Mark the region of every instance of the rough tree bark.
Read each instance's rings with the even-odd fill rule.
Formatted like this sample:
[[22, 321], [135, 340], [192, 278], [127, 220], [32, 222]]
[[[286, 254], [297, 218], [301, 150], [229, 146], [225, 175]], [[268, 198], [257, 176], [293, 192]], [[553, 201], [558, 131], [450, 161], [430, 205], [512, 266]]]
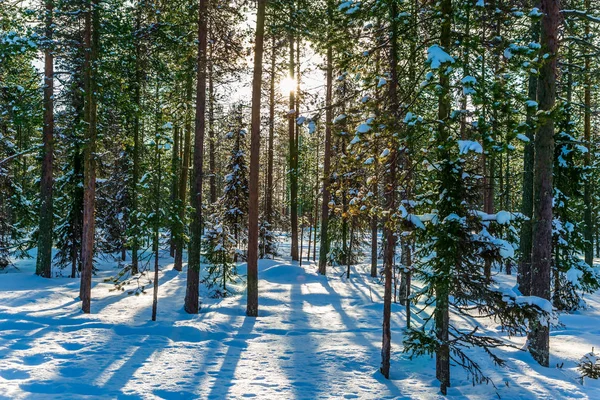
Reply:
[[274, 192], [273, 181], [273, 170], [274, 138], [275, 116], [275, 86], [276, 64], [276, 38], [273, 33], [271, 40], [271, 68], [269, 94], [269, 128], [268, 149], [267, 172], [267, 184], [265, 194], [265, 219], [269, 224], [273, 224], [273, 196]]
[[264, 41], [264, 29], [266, 0], [259, 0], [258, 4], [255, 42], [252, 101], [250, 172], [249, 181], [249, 222], [248, 241], [247, 308], [246, 312], [247, 316], [258, 317], [258, 239], [259, 239], [258, 216], [259, 212], [258, 205], [259, 178], [260, 160], [260, 125], [262, 69], [262, 64]]
[[[383, 319], [382, 348], [381, 352], [382, 358], [380, 370], [387, 380], [389, 378], [391, 347], [391, 320], [392, 274], [397, 240], [395, 222], [393, 216], [396, 210], [398, 143], [393, 133], [390, 137], [392, 142], [388, 162], [389, 169], [387, 169], [385, 185], [385, 199], [388, 216], [385, 222], [384, 232], [386, 244], [383, 263], [384, 273], [384, 296]], [[397, 90], [398, 86], [398, 46], [397, 5], [394, 0], [389, 0], [388, 5], [390, 24], [389, 65], [390, 69], [390, 80], [388, 88], [389, 106], [389, 112], [392, 119], [390, 128], [392, 133], [396, 131], [396, 122], [399, 118], [399, 102]]]
[[[586, 174], [590, 174], [592, 149], [591, 136], [591, 85], [590, 56], [585, 56], [585, 70], [584, 109], [584, 137], [585, 145], [588, 146], [588, 150], [585, 154], [584, 159], [584, 163]], [[585, 247], [585, 261], [591, 268], [593, 265], [593, 229], [593, 209], [591, 175], [584, 179], [584, 202], [585, 206], [584, 217], [584, 239], [586, 240]], [[590, 32], [590, 21], [586, 18], [585, 25], [585, 36], [589, 38]], [[591, 12], [591, 4], [590, 0], [585, 0], [585, 10]]]
[[53, 156], [54, 106], [53, 96], [54, 82], [53, 48], [52, 44], [53, 30], [53, 0], [46, 0], [45, 5], [45, 38], [47, 42], [44, 52], [45, 63], [44, 70], [44, 92], [43, 141], [43, 152], [40, 194], [40, 210], [38, 250], [36, 264], [36, 274], [51, 279], [52, 252], [53, 238]]
[[96, 81], [96, 62], [98, 54], [99, 34], [99, 14], [97, 0], [90, 0], [88, 4], [88, 8], [85, 14], [85, 22], [84, 45], [86, 49], [84, 65], [84, 83], [85, 99], [84, 114], [86, 125], [85, 135], [84, 166], [84, 198], [82, 244], [82, 267], [80, 291], [80, 298], [82, 302], [82, 309], [84, 313], [90, 313], [92, 271], [93, 273], [94, 241], [95, 219], [95, 195], [96, 183], [95, 158], [97, 127]]
[[[540, 69], [538, 85], [538, 102], [540, 113], [540, 125], [535, 138], [534, 194], [532, 266], [531, 275], [531, 295], [550, 300], [550, 278], [552, 258], [552, 217], [554, 136], [554, 122], [552, 114], [556, 97], [556, 84], [558, 45], [557, 37], [560, 14], [558, 0], [541, 0], [541, 10], [543, 14], [541, 25], [541, 55], [549, 54]], [[533, 321], [530, 326], [531, 330], [528, 335], [530, 352], [539, 365], [549, 367], [549, 324]]]
[[190, 56], [188, 60], [189, 66], [186, 79], [186, 99], [183, 147], [183, 159], [180, 171], [179, 180], [179, 188], [178, 192], [179, 196], [178, 206], [179, 206], [178, 212], [180, 223], [180, 233], [176, 239], [176, 244], [174, 265], [174, 269], [182, 272], [184, 242], [183, 235], [183, 226], [185, 219], [185, 213], [187, 201], [187, 193], [188, 177], [190, 165], [191, 141], [191, 133], [192, 129], [190, 112], [192, 103], [193, 77], [193, 61]]
[[[528, 106], [526, 123], [527, 127], [526, 135], [530, 141], [524, 145], [522, 197], [521, 211], [528, 219], [524, 221], [521, 229], [520, 242], [521, 256], [519, 262], [517, 279], [520, 291], [524, 296], [529, 296], [531, 292], [531, 261], [532, 239], [533, 194], [534, 148], [534, 142], [535, 124], [534, 120], [535, 110]], [[528, 84], [528, 100], [533, 101], [537, 101], [537, 93], [538, 79], [536, 74], [530, 74]], [[536, 44], [539, 40], [539, 21], [533, 21], [530, 29], [531, 33], [531, 41]], [[539, 6], [539, 0], [534, 0], [534, 5]]]
[[[443, 395], [447, 395], [447, 389], [450, 385], [450, 369], [449, 334], [449, 285], [446, 279], [441, 279], [434, 289], [436, 298], [436, 305], [434, 316], [436, 335], [438, 342], [436, 353], [436, 377], [440, 383], [440, 390]], [[447, 164], [442, 166], [442, 182], [452, 182], [446, 174], [451, 174], [451, 167], [448, 163], [450, 159], [450, 152], [444, 144], [449, 140], [450, 133], [447, 124], [449, 120], [451, 107], [450, 88], [450, 80], [447, 73], [440, 72], [440, 92], [438, 100], [439, 143], [442, 144], [438, 153], [438, 161]], [[440, 43], [442, 48], [448, 52], [451, 46], [452, 0], [441, 0], [441, 14], [442, 18]], [[450, 265], [445, 265], [440, 272], [446, 276], [450, 273]], [[442, 214], [440, 218], [446, 217]]]
[[191, 239], [188, 256], [188, 265], [187, 282], [184, 309], [191, 314], [197, 314], [199, 310], [199, 288], [200, 258], [202, 227], [202, 193], [204, 140], [206, 124], [205, 115], [206, 108], [207, 54], [207, 28], [208, 0], [199, 0], [198, 46], [197, 67], [198, 75], [197, 79], [196, 94], [195, 132], [194, 151], [193, 182], [190, 192], [193, 212], [191, 227]]
[[[297, 94], [294, 90], [290, 90], [289, 97], [288, 127], [289, 141], [289, 165], [290, 187], [290, 210], [291, 232], [291, 258], [296, 261], [299, 260], [298, 249], [298, 145], [296, 139], [296, 134], [295, 130], [297, 114], [295, 98]], [[294, 79], [295, 71], [294, 33], [290, 31], [289, 36], [289, 75], [290, 79]], [[294, 21], [294, 2], [290, 1], [290, 21]]]
[[326, 107], [325, 130], [324, 167], [323, 168], [323, 180], [321, 220], [320, 239], [319, 264], [318, 270], [319, 274], [326, 275], [327, 257], [329, 250], [329, 240], [328, 233], [329, 211], [330, 193], [329, 189], [330, 181], [331, 155], [331, 144], [333, 113], [332, 99], [333, 97], [333, 45], [331, 42], [333, 11], [333, 0], [328, 0], [327, 5], [328, 25], [327, 36], [326, 77]]

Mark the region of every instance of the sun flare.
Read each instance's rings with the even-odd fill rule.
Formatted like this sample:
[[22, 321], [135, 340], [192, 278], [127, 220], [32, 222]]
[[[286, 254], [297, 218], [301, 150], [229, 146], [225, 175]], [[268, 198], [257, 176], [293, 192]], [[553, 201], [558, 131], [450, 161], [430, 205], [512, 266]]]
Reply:
[[296, 80], [290, 77], [286, 77], [280, 81], [279, 84], [280, 89], [283, 94], [289, 94], [290, 92], [294, 92], [296, 89]]

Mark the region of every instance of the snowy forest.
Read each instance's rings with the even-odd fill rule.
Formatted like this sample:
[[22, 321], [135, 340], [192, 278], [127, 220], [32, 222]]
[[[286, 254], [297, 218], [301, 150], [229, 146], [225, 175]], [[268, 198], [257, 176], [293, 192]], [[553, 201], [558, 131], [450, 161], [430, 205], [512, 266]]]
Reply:
[[0, 0], [0, 399], [51, 398], [242, 398], [291, 399], [340, 398], [599, 399], [600, 391], [600, 265], [600, 127], [600, 1], [589, 0]]

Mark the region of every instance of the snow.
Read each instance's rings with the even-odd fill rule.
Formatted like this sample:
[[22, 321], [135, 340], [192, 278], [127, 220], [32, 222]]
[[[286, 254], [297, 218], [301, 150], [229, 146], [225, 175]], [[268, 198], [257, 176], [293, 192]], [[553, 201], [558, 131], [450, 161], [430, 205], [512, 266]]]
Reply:
[[432, 45], [427, 51], [428, 56], [427, 61], [430, 65], [432, 69], [438, 69], [442, 64], [447, 63], [453, 63], [455, 62], [454, 58], [444, 51], [441, 47], [437, 45]]
[[[392, 332], [391, 379], [386, 381], [378, 371], [380, 359], [383, 286], [369, 276], [368, 263], [352, 266], [350, 279], [341, 276], [342, 268], [330, 267], [327, 277], [317, 275], [315, 263], [303, 261], [302, 267], [284, 258], [259, 261], [259, 318], [245, 317], [244, 284], [237, 285], [238, 294], [224, 299], [212, 299], [204, 297], [206, 288], [201, 288], [202, 309], [199, 315], [187, 315], [182, 308], [187, 273], [172, 271], [172, 259], [165, 255], [161, 260], [159, 282], [158, 321], [150, 321], [152, 299], [151, 292], [134, 296], [114, 291], [103, 279], [116, 274], [115, 263], [108, 260], [98, 262], [99, 273], [93, 278], [92, 314], [81, 314], [78, 294], [79, 282], [68, 278], [43, 279], [33, 275], [35, 260], [16, 261], [18, 269], [0, 276], [0, 399], [94, 399], [117, 398], [180, 399], [214, 399], [255, 397], [265, 399], [367, 398], [372, 399], [441, 399], [435, 375], [435, 359], [425, 356], [412, 359], [402, 352], [402, 334], [405, 323], [404, 307], [392, 303]], [[453, 365], [448, 399], [488, 399], [498, 397], [508, 399], [595, 399], [600, 388], [597, 381], [588, 378], [583, 386], [578, 382], [577, 362], [596, 345], [600, 336], [600, 295], [586, 297], [590, 307], [578, 314], [560, 316], [560, 325], [551, 331], [551, 368], [539, 367], [525, 350], [525, 337], [508, 338], [492, 323], [481, 322], [483, 332], [510, 340], [513, 346], [494, 350], [508, 363], [505, 368], [494, 366], [481, 350], [466, 349], [478, 362], [498, 388], [486, 384], [474, 386], [463, 371]], [[521, 296], [513, 292], [516, 303], [533, 304], [551, 312], [550, 303], [544, 299]], [[505, 287], [515, 286], [514, 276], [499, 277]], [[289, 254], [289, 242], [280, 245], [280, 253]], [[413, 315], [413, 323], [418, 325], [426, 315]], [[245, 275], [246, 264], [239, 264], [239, 271]], [[306, 238], [302, 252], [306, 259]]]
[[521, 140], [521, 141], [526, 143], [530, 142], [530, 140], [526, 135], [522, 134], [517, 134], [516, 137], [517, 139]]
[[356, 128], [356, 132], [359, 133], [366, 133], [370, 131], [371, 130], [371, 126], [369, 124], [365, 123], [363, 123]]
[[459, 140], [457, 141], [458, 145], [460, 154], [466, 154], [470, 151], [472, 151], [481, 154], [483, 153], [483, 148], [480, 143], [476, 142], [477, 141], [463, 140]]
[[334, 125], [335, 124], [340, 122], [346, 118], [346, 116], [345, 114], [341, 114], [337, 116], [336, 116], [333, 121]]
[[377, 85], [377, 88], [379, 88], [383, 86], [387, 83], [387, 81], [384, 77], [380, 77]]
[[506, 211], [500, 211], [496, 214], [495, 218], [497, 223], [501, 225], [507, 225], [513, 218], [512, 214], [510, 212]]
[[580, 279], [581, 279], [583, 275], [583, 271], [573, 267], [571, 267], [567, 272], [566, 277], [569, 282], [575, 287], [579, 287], [580, 285]]
[[527, 100], [525, 103], [528, 108], [536, 108], [538, 107], [538, 103], [535, 101], [531, 100]]

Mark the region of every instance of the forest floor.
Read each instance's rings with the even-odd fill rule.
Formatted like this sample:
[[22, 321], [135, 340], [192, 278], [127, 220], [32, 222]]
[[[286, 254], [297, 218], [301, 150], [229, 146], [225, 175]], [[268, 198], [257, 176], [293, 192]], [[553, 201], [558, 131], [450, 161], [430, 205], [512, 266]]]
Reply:
[[[259, 264], [259, 318], [245, 317], [245, 296], [243, 286], [237, 286], [239, 294], [223, 299], [206, 298], [206, 288], [202, 288], [202, 311], [197, 315], [187, 315], [182, 308], [187, 273], [172, 271], [172, 259], [165, 255], [161, 263], [157, 322], [151, 322], [152, 290], [138, 296], [111, 290], [114, 286], [103, 279], [117, 274], [116, 261], [100, 261], [93, 281], [91, 314], [82, 314], [78, 300], [79, 280], [66, 278], [45, 279], [34, 276], [35, 260], [21, 260], [9, 274], [0, 274], [0, 399], [145, 398], [185, 399], [260, 398], [271, 399], [364, 398], [439, 399], [434, 358], [422, 357], [411, 360], [402, 351], [402, 333], [406, 318], [403, 306], [392, 304], [392, 356], [391, 379], [386, 381], [378, 371], [380, 360], [383, 287], [378, 280], [370, 279], [367, 265], [353, 266], [349, 280], [344, 277], [342, 267], [330, 268], [328, 277], [318, 276], [314, 263], [292, 264], [289, 259], [261, 260]], [[560, 316], [561, 327], [552, 330], [551, 368], [538, 367], [527, 352], [512, 348], [501, 349], [498, 354], [508, 361], [505, 367], [496, 367], [480, 349], [469, 352], [496, 385], [474, 385], [458, 367], [452, 367], [452, 387], [448, 392], [450, 398], [488, 399], [499, 397], [506, 399], [600, 399], [600, 383], [590, 380], [581, 386], [576, 369], [576, 361], [593, 347], [600, 348], [600, 294], [586, 298], [590, 307], [578, 314]], [[496, 325], [483, 327], [491, 335], [500, 335]], [[512, 338], [516, 346], [524, 346], [524, 338]], [[282, 243], [281, 252], [287, 254], [289, 248]], [[243, 275], [246, 269], [243, 263], [238, 269]], [[133, 282], [126, 290], [137, 288]]]

